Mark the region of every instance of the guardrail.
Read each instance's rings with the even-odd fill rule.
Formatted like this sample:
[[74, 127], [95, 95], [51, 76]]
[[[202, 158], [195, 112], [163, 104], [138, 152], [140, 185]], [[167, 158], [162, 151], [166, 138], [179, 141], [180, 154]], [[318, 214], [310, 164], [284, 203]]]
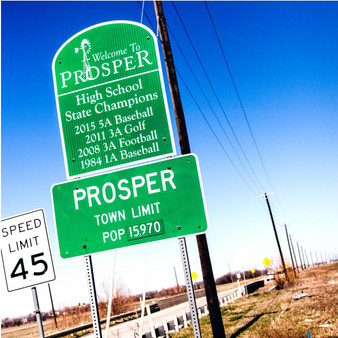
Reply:
[[[150, 331], [142, 335], [142, 338], [149, 338], [166, 337], [171, 332], [179, 331], [182, 327], [187, 327], [191, 320], [190, 312], [180, 314], [179, 316], [175, 315], [172, 321], [164, 321], [163, 325], [155, 327], [155, 326], [149, 327]], [[258, 281], [242, 286], [226, 296], [219, 299], [220, 307], [223, 307], [241, 297], [247, 293], [251, 293], [258, 289], [259, 287], [264, 286], [264, 280]], [[47, 338], [54, 338], [63, 337], [70, 334], [93, 328], [93, 323], [87, 323], [82, 325], [44, 336]], [[133, 311], [110, 317], [110, 322], [121, 320], [131, 320], [136, 318], [141, 315], [141, 309]], [[154, 303], [150, 305], [151, 313], [155, 312], [167, 307], [168, 304], [163, 304], [159, 307], [159, 303]], [[207, 306], [198, 307], [198, 312], [199, 318], [208, 314]], [[182, 296], [186, 300], [187, 294], [176, 296], [180, 298], [175, 300], [180, 304]], [[203, 296], [204, 290], [197, 290], [197, 298]], [[100, 324], [106, 324], [106, 319], [101, 319]]]
[[[184, 312], [179, 316], [175, 315], [171, 321], [163, 321], [162, 325], [155, 327], [154, 325], [149, 327], [150, 331], [142, 335], [142, 338], [155, 338], [168, 337], [170, 333], [174, 332], [178, 332], [180, 329], [188, 327], [188, 325], [191, 321], [191, 316], [190, 312]], [[241, 297], [246, 293], [243, 285], [240, 289], [236, 289], [230, 294], [226, 296], [219, 299], [220, 307], [223, 307]], [[199, 318], [209, 314], [208, 310], [206, 305], [197, 309]]]
[[[54, 338], [63, 337], [70, 334], [89, 329], [93, 327], [93, 323], [91, 322], [92, 323], [88, 323], [72, 328], [61, 331], [51, 334], [45, 336], [45, 338]], [[141, 309], [136, 310], [128, 312], [123, 314], [112, 316], [110, 318], [110, 322], [115, 321], [121, 320], [122, 318], [123, 322], [126, 318], [128, 320], [134, 319], [141, 314]], [[152, 303], [150, 307], [151, 312], [155, 312], [160, 310], [157, 303]], [[99, 324], [104, 324], [106, 323], [106, 319], [101, 319]]]
[[[179, 316], [175, 315], [172, 321], [164, 321], [162, 325], [155, 327], [154, 325], [149, 327], [150, 331], [142, 335], [142, 338], [161, 338], [168, 337], [171, 332], [178, 332], [180, 329], [188, 327], [188, 325], [191, 321], [191, 317], [190, 312], [184, 312]], [[264, 280], [261, 280], [242, 286], [226, 296], [219, 299], [220, 307], [225, 307], [228, 303], [232, 303], [237, 299], [247, 294], [252, 293], [260, 287], [264, 286]], [[206, 305], [197, 309], [199, 318], [203, 316], [208, 315], [208, 310]]]

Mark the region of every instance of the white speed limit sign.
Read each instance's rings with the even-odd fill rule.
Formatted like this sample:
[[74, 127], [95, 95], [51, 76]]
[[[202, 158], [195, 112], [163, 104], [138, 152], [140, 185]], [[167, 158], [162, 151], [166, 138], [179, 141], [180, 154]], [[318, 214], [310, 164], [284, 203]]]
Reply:
[[44, 211], [43, 209], [38, 209], [1, 220], [1, 256], [3, 264], [8, 292], [32, 286], [50, 281], [55, 279], [55, 274], [50, 247]]

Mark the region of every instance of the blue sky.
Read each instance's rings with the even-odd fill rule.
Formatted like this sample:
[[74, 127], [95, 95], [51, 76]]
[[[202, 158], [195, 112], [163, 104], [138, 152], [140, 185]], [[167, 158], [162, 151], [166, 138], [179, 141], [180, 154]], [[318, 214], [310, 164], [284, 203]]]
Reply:
[[[265, 256], [277, 261], [278, 251], [265, 201], [255, 197], [266, 192], [276, 191], [270, 200], [284, 255], [289, 258], [283, 225], [288, 222], [291, 237], [310, 252], [334, 253], [336, 249], [337, 228], [338, 106], [338, 2], [207, 2], [237, 88], [269, 178], [265, 174], [247, 125], [223, 58], [204, 3], [191, 1], [174, 3], [215, 90], [210, 87], [171, 2], [163, 2], [164, 11], [170, 30], [170, 36], [189, 135], [191, 149], [199, 158], [210, 224], [207, 236], [215, 278], [228, 272], [228, 262], [232, 270], [262, 268]], [[125, 20], [141, 22], [141, 6], [136, 2], [1, 2], [1, 67], [2, 74], [1, 85], [1, 219], [38, 208], [45, 208], [56, 272], [56, 280], [51, 286], [56, 307], [88, 301], [83, 257], [64, 260], [59, 257], [50, 193], [51, 185], [66, 180], [54, 93], [51, 65], [55, 53], [66, 40], [87, 27], [106, 21]], [[134, 293], [143, 291], [145, 279], [147, 291], [175, 285], [174, 266], [180, 283], [184, 284], [178, 243], [176, 239], [118, 250], [115, 271], [120, 285]], [[0, 274], [1, 304], [12, 304], [1, 311], [3, 317], [23, 315], [34, 311], [30, 289], [7, 293], [2, 268]], [[94, 271], [99, 294], [104, 295], [105, 285], [109, 285], [114, 252], [93, 255]], [[250, 170], [226, 121], [224, 111], [262, 187], [251, 183], [213, 114], [217, 115], [248, 171]], [[198, 280], [202, 280], [196, 241], [193, 235], [187, 240], [192, 270], [199, 274]], [[151, 22], [143, 15], [143, 23], [153, 29], [156, 25], [153, 2], [145, 2], [145, 11]], [[39, 285], [38, 291], [42, 312], [51, 308], [46, 285]], [[203, 118], [202, 111], [238, 170], [249, 185], [249, 189], [232, 165]], [[212, 107], [208, 103], [187, 66], [181, 50], [194, 71]], [[179, 145], [168, 86], [167, 93], [177, 149]]]

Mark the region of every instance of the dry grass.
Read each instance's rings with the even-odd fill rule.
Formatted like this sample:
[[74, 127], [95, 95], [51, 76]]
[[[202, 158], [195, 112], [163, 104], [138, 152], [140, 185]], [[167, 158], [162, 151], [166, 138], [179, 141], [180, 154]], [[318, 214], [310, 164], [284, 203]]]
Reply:
[[[222, 313], [226, 336], [232, 338], [238, 337], [257, 338], [289, 338], [308, 337], [307, 331], [310, 331], [311, 337], [338, 337], [337, 305], [338, 301], [338, 263], [309, 269], [300, 272], [300, 277], [292, 281], [292, 285], [284, 285], [284, 289], [276, 291], [268, 291], [273, 284], [272, 282], [248, 297], [241, 298], [222, 309]], [[208, 316], [201, 319], [200, 323], [203, 338], [213, 338], [209, 318]], [[173, 338], [193, 337], [192, 329], [188, 328], [172, 335]], [[309, 295], [298, 300], [293, 299], [293, 294], [299, 294], [303, 291]], [[325, 325], [329, 327], [319, 327]]]
[[[90, 312], [89, 306], [79, 306], [81, 305], [62, 309], [63, 313], [57, 316], [57, 329], [55, 326], [54, 320], [50, 319], [43, 321], [44, 334], [47, 335], [86, 324], [91, 323], [92, 319], [91, 310]], [[1, 337], [8, 338], [34, 338], [39, 337], [38, 326], [39, 325], [35, 322], [27, 324], [21, 325], [18, 327], [14, 327], [2, 328]], [[112, 309], [112, 315], [126, 312], [135, 308], [135, 303], [130, 303], [129, 299], [118, 294], [113, 300]], [[101, 302], [99, 305], [99, 310], [100, 318], [106, 318], [107, 314], [107, 304]], [[79, 337], [84, 334], [93, 331], [92, 328], [75, 333], [77, 337]], [[74, 333], [64, 337], [75, 337]]]
[[[44, 335], [46, 335], [60, 331], [83, 324], [91, 322], [91, 313], [89, 312], [84, 313], [80, 312], [72, 315], [59, 315], [57, 318], [57, 329], [55, 328], [55, 324], [53, 319], [49, 319], [43, 322]], [[39, 337], [38, 327], [36, 322], [32, 322], [34, 323], [25, 324], [15, 328], [16, 327], [2, 328], [1, 331], [1, 338], [35, 338]], [[68, 336], [71, 337], [71, 335]]]
[[[283, 284], [283, 290], [269, 291], [274, 282], [271, 282], [248, 297], [241, 298], [222, 309], [223, 321], [227, 338], [243, 337], [252, 338], [307, 338], [308, 329], [312, 337], [329, 338], [338, 337], [338, 315], [337, 311], [338, 297], [338, 263], [309, 269], [300, 272], [300, 277], [291, 281], [291, 285]], [[91, 314], [78, 309], [78, 313], [72, 315], [58, 316], [58, 330], [76, 326], [91, 321]], [[1, 336], [5, 338], [35, 338], [39, 336], [36, 323], [19, 326], [16, 330], [10, 329], [2, 329]], [[218, 338], [213, 336], [208, 315], [200, 320], [202, 334], [203, 338]], [[171, 335], [175, 338], [190, 338], [194, 336], [191, 327]], [[45, 334], [56, 332], [53, 319], [43, 322]], [[303, 291], [310, 295], [295, 301], [292, 296]], [[322, 325], [328, 325], [328, 327], [319, 327]]]

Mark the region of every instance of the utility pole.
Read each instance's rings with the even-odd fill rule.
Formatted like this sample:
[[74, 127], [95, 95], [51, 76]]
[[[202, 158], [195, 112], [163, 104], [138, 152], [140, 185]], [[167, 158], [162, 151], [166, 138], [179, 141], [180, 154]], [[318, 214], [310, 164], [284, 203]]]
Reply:
[[[173, 105], [178, 133], [180, 146], [182, 155], [190, 153], [190, 147], [183, 109], [179, 91], [175, 68], [167, 29], [161, 1], [154, 1], [155, 12], [158, 21], [158, 25], [165, 61], [169, 84]], [[225, 334], [223, 324], [213, 272], [206, 237], [204, 233], [196, 236], [200, 259], [206, 296], [212, 329], [214, 337], [225, 338]]]
[[303, 259], [304, 265], [305, 270], [307, 267], [306, 268], [306, 263], [304, 253], [303, 247], [301, 245], [301, 251]]
[[293, 258], [290, 244], [288, 233], [287, 228], [287, 224], [284, 224], [286, 233], [287, 240], [290, 254], [293, 268], [294, 276], [296, 277], [295, 267]]
[[300, 251], [298, 241], [296, 242], [297, 244], [298, 252], [300, 260], [300, 262], [302, 270], [304, 270], [304, 269], [303, 265]]
[[307, 253], [305, 249], [304, 248], [305, 255], [308, 265], [309, 268], [310, 266], [310, 265]]
[[164, 16], [163, 9], [161, 1], [154, 1], [155, 12], [158, 21], [158, 25], [164, 56], [165, 62], [168, 78], [169, 85], [176, 122], [179, 140], [180, 147], [182, 155], [190, 153], [190, 146], [188, 136], [182, 104], [179, 91], [176, 73], [173, 58], [169, 37], [166, 25], [166, 20]]
[[244, 289], [247, 296], [248, 298], [248, 293], [247, 289], [246, 280], [244, 267], [242, 266], [243, 275], [244, 279]]
[[50, 283], [48, 283], [49, 294], [50, 296], [51, 303], [53, 315], [55, 325], [56, 329], [58, 327], [57, 325], [56, 314], [55, 312], [53, 300], [50, 286]]
[[299, 271], [299, 267], [297, 261], [296, 256], [293, 245], [290, 233], [289, 235], [290, 241], [293, 253], [295, 260], [295, 261], [297, 268], [298, 272]]
[[312, 254], [311, 250], [310, 253], [312, 264], [312, 266], [315, 266]]
[[268, 197], [268, 195], [274, 194], [272, 193], [269, 194], [265, 193], [264, 195], [260, 196], [259, 196], [256, 198], [264, 197], [267, 203], [268, 208], [270, 216], [272, 223], [275, 236], [279, 251], [282, 264], [283, 271], [285, 275], [286, 280], [289, 281], [288, 278], [286, 269], [284, 259], [280, 245], [276, 229], [272, 213], [269, 202]]
[[177, 293], [179, 290], [179, 285], [177, 276], [176, 272], [176, 268], [174, 267], [173, 266], [176, 281], [177, 287]]
[[230, 268], [230, 264], [228, 262], [229, 272], [230, 270], [230, 275], [232, 283], [233, 283], [233, 278], [232, 273]]

